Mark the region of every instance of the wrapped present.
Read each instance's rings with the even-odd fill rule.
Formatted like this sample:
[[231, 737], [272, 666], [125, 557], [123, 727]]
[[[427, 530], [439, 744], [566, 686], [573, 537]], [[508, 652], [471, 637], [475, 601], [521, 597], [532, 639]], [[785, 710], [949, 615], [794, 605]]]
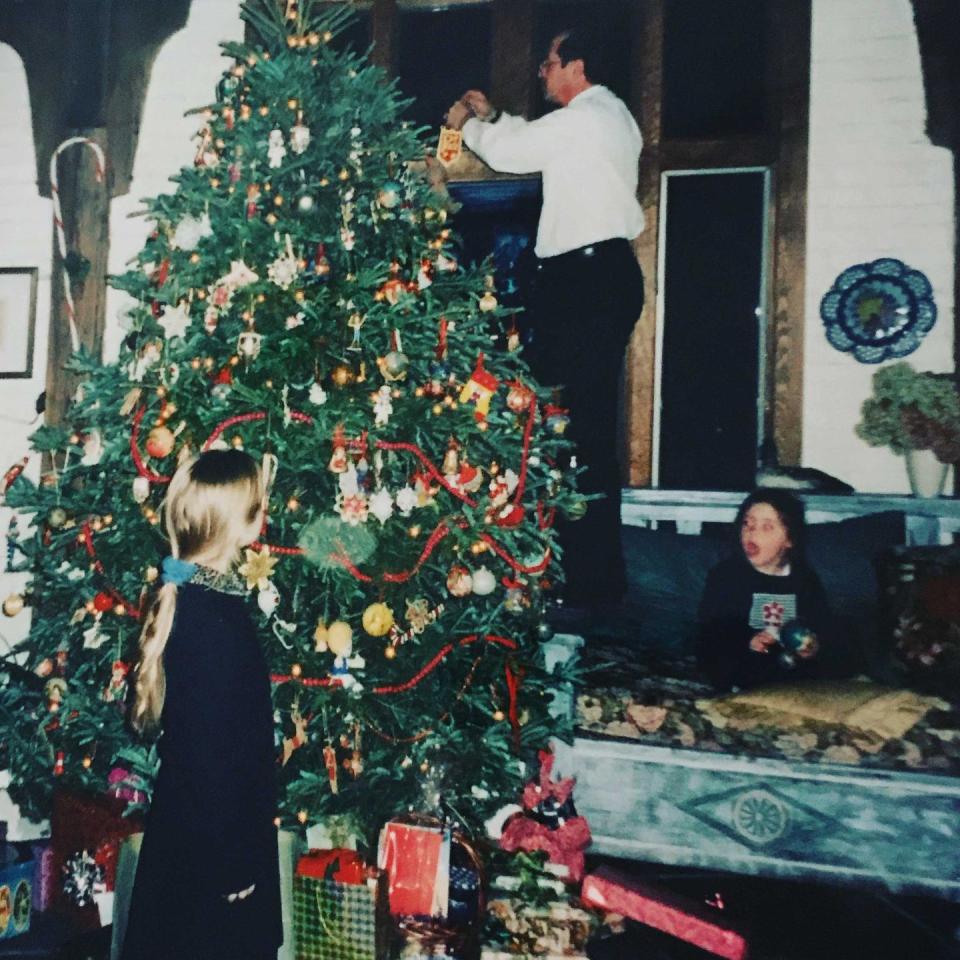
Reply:
[[389, 896], [390, 912], [395, 916], [409, 916], [446, 918], [449, 908], [449, 887], [451, 838], [449, 830], [437, 825], [425, 825], [390, 821], [384, 826], [379, 840], [378, 864], [389, 876]]
[[389, 952], [390, 926], [386, 874], [363, 863], [355, 851], [339, 849], [330, 851], [311, 851], [299, 859], [293, 881], [294, 935], [296, 960], [385, 960]]
[[[97, 893], [110, 892], [114, 890], [120, 842], [142, 828], [138, 817], [123, 817], [127, 804], [123, 799], [103, 794], [62, 791], [55, 795], [51, 820], [52, 871], [55, 881], [50, 907], [57, 912], [70, 915], [80, 929], [92, 929], [100, 926], [100, 916], [96, 903], [84, 894], [88, 880], [96, 872]], [[88, 865], [84, 855], [94, 862]]]
[[491, 900], [487, 908], [488, 914], [502, 925], [509, 937], [508, 944], [497, 949], [506, 949], [508, 955], [523, 955], [573, 957], [582, 955], [595, 922], [592, 914], [562, 899], [542, 906], [533, 906], [523, 900], [505, 897]]
[[30, 925], [32, 901], [32, 889], [35, 864], [29, 855], [8, 844], [3, 844], [0, 848], [0, 940], [16, 937], [28, 931]]
[[581, 891], [581, 899], [588, 905], [631, 918], [728, 960], [744, 960], [749, 949], [745, 936], [716, 909], [650, 884], [643, 883], [613, 868], [604, 866], [585, 876]]
[[38, 912], [43, 912], [49, 907], [53, 894], [54, 885], [56, 881], [53, 868], [53, 852], [49, 839], [32, 841], [31, 847], [34, 863], [33, 886], [32, 894], [33, 898], [33, 909]]

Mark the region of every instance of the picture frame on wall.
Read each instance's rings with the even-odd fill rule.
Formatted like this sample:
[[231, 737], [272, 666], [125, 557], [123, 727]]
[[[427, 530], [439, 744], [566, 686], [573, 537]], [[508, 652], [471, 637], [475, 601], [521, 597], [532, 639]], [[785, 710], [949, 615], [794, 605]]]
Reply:
[[38, 278], [38, 267], [0, 267], [0, 379], [28, 378], [32, 376]]

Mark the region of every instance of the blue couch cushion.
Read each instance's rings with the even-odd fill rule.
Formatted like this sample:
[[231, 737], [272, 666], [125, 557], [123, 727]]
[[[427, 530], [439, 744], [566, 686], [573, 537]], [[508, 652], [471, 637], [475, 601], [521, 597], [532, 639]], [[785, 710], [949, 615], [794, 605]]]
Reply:
[[[692, 640], [695, 633], [697, 609], [709, 569], [724, 556], [739, 548], [733, 525], [712, 525], [700, 536], [677, 534], [671, 524], [655, 531], [638, 527], [623, 527], [623, 537], [628, 579], [628, 600], [640, 622], [636, 643], [643, 648], [675, 653], [692, 653]], [[875, 563], [887, 550], [904, 542], [905, 528], [903, 513], [886, 512], [830, 523], [807, 525], [807, 557], [822, 581], [833, 611], [872, 648], [875, 644], [878, 612], [878, 595]]]

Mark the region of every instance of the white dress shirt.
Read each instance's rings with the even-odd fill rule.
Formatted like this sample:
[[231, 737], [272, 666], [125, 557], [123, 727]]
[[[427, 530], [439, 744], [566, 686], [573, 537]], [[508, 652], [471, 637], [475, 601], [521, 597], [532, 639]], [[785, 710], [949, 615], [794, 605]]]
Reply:
[[531, 122], [505, 113], [493, 124], [472, 117], [462, 127], [466, 144], [495, 170], [518, 174], [542, 172], [543, 200], [535, 250], [537, 257], [551, 257], [587, 245], [614, 238], [634, 239], [644, 228], [644, 215], [637, 200], [638, 164], [643, 139], [637, 125], [624, 103], [603, 85], [591, 85], [565, 106]]

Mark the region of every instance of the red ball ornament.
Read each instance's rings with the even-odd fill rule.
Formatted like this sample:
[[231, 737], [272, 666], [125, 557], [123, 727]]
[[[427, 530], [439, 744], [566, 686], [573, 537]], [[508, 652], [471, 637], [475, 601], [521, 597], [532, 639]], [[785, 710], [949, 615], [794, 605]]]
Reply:
[[102, 591], [97, 593], [93, 599], [93, 605], [95, 610], [99, 612], [108, 612], [114, 607], [115, 601], [108, 593]]
[[446, 582], [447, 588], [451, 595], [458, 597], [463, 597], [471, 593], [473, 586], [471, 573], [467, 568], [460, 565], [455, 565], [449, 571]]
[[174, 435], [170, 429], [164, 426], [157, 426], [152, 429], [148, 435], [146, 443], [146, 450], [150, 456], [159, 459], [165, 458], [172, 452], [175, 441]]

